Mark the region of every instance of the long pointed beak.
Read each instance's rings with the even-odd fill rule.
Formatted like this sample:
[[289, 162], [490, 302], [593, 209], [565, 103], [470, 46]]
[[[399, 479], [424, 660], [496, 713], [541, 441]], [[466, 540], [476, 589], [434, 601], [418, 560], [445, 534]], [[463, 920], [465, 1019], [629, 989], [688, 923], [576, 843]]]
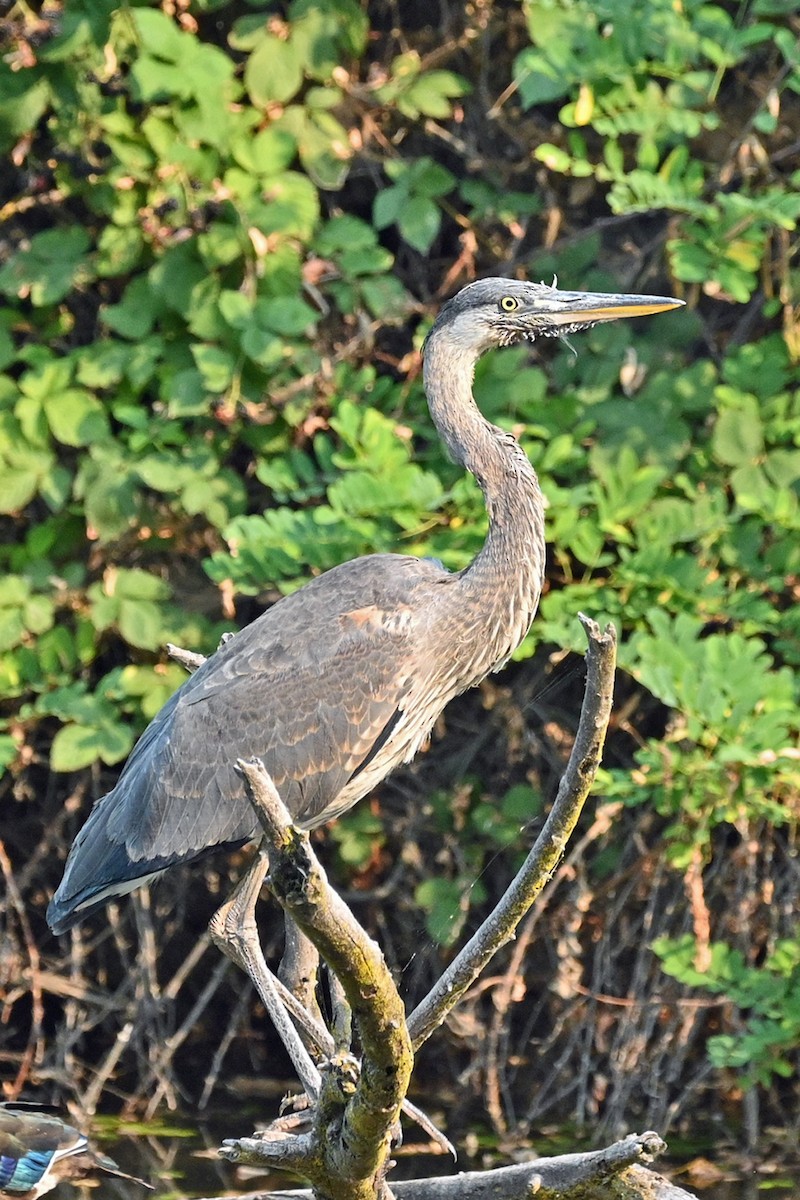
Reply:
[[557, 326], [585, 322], [596, 323], [631, 317], [648, 315], [684, 306], [684, 301], [675, 298], [630, 294], [614, 294], [571, 292], [554, 290], [551, 294], [543, 297], [537, 304], [539, 314], [546, 318], [548, 323]]

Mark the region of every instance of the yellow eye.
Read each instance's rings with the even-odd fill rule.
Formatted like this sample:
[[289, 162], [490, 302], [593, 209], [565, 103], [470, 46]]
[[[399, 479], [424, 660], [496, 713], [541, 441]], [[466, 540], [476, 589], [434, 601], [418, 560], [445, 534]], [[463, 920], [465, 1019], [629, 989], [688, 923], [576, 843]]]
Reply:
[[514, 297], [509, 295], [500, 298], [499, 306], [502, 311], [509, 313], [518, 309], [521, 305], [521, 301]]

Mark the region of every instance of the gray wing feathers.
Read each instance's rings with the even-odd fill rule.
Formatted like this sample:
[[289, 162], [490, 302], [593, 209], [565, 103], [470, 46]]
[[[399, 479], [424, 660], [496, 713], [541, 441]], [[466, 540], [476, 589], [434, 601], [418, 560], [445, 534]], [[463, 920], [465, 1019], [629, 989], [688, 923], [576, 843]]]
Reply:
[[281, 602], [223, 646], [186, 683], [158, 715], [137, 744], [116, 787], [94, 811], [89, 823], [108, 804], [101, 821], [110, 840], [124, 844], [131, 861], [189, 857], [211, 846], [245, 840], [254, 835], [256, 822], [234, 764], [239, 757], [261, 757], [297, 823], [310, 828], [328, 818], [326, 811], [355, 774], [408, 695], [425, 630], [415, 620], [414, 593], [422, 586], [453, 578], [433, 563], [391, 556], [376, 556], [337, 568]]

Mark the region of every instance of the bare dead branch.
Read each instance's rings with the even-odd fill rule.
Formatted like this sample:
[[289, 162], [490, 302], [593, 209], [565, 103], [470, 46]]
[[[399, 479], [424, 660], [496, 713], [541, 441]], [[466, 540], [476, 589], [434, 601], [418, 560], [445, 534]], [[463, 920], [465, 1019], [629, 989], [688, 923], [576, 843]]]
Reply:
[[352, 1013], [343, 987], [337, 976], [333, 972], [329, 972], [329, 985], [332, 1009], [331, 1022], [331, 1028], [337, 1050], [341, 1050], [352, 1044]]
[[[221, 1153], [231, 1161], [294, 1167], [313, 1181], [316, 1194], [340, 1200], [385, 1199], [391, 1195], [384, 1181], [391, 1132], [405, 1094], [412, 1057], [400, 1002], [380, 952], [330, 887], [305, 834], [297, 830], [261, 762], [238, 762], [265, 835], [260, 852], [270, 860], [269, 885], [287, 914], [315, 946], [336, 977], [352, 1010], [364, 1053], [363, 1066], [340, 1046], [321, 1068], [322, 1080], [316, 1110], [276, 1121], [259, 1135], [225, 1142]], [[555, 870], [596, 775], [611, 707], [616, 641], [612, 626], [602, 632], [594, 622], [582, 617], [589, 639], [585, 696], [575, 745], [550, 815], [528, 859], [499, 906], [411, 1019], [420, 1043], [441, 1022], [496, 950], [508, 940]], [[536, 1195], [542, 1200], [586, 1196], [588, 1187], [596, 1200], [682, 1200], [690, 1195], [641, 1166], [666, 1148], [657, 1133], [631, 1136], [601, 1151], [542, 1159], [492, 1171], [394, 1185], [397, 1200], [509, 1200]], [[331, 1033], [315, 1030], [317, 1047], [330, 1048]], [[309, 1191], [271, 1193], [286, 1200], [310, 1197]], [[306, 1013], [305, 1024], [318, 1027], [318, 1021]]]
[[[342, 1028], [341, 1041], [337, 1041], [322, 1022], [322, 1016], [314, 1017], [277, 976], [272, 976], [273, 983], [287, 1012], [295, 1022], [310, 1050], [321, 1057], [330, 1058], [338, 1051], [342, 1051], [350, 1042]], [[424, 1112], [405, 1098], [401, 1107], [402, 1113], [417, 1124], [443, 1153], [456, 1157], [455, 1147]], [[342, 993], [334, 998], [334, 1010], [341, 1006], [346, 1010], [348, 1017], [352, 1016], [341, 983], [332, 971], [330, 977], [331, 992]], [[337, 1030], [337, 1015], [334, 1011], [333, 1028]], [[287, 927], [295, 924], [287, 918]]]
[[611, 624], [602, 632], [592, 619], [580, 615], [588, 638], [587, 676], [580, 721], [573, 748], [552, 809], [528, 857], [501, 901], [407, 1020], [415, 1051], [445, 1019], [496, 952], [514, 936], [515, 929], [554, 872], [582, 810], [599, 766], [611, 709], [616, 657], [616, 632]]
[[[168, 656], [185, 668], [190, 674], [194, 672], [206, 662], [207, 656], [177, 646], [168, 642], [165, 647]], [[225, 632], [221, 637], [217, 647], [219, 649], [235, 636], [235, 632]]]
[[[322, 958], [339, 978], [353, 1014], [362, 1049], [361, 1065], [348, 1055], [336, 1054], [324, 1072], [316, 1118], [313, 1147], [302, 1170], [313, 1182], [324, 1185], [327, 1194], [353, 1200], [388, 1193], [381, 1181], [388, 1157], [391, 1138], [408, 1085], [413, 1060], [402, 1003], [378, 946], [367, 936], [339, 896], [330, 887], [325, 874], [311, 848], [307, 835], [296, 829], [267, 772], [258, 760], [238, 763], [265, 834], [263, 849], [270, 861], [269, 886], [283, 908], [317, 948]], [[222, 1153], [235, 1161], [274, 1162], [271, 1139], [242, 1139], [226, 1143]]]
[[185, 668], [190, 673], [196, 671], [206, 660], [206, 656], [198, 653], [181, 648], [171, 643], [167, 643], [165, 648], [167, 652], [168, 656]]
[[278, 977], [274, 976], [275, 987], [285, 1008], [292, 1018], [308, 1044], [310, 1050], [321, 1056], [330, 1057], [335, 1051], [336, 1045], [332, 1036], [321, 1020], [311, 1015], [297, 998]]
[[322, 1026], [323, 1020], [317, 1001], [316, 991], [319, 973], [319, 954], [316, 948], [290, 917], [285, 916], [285, 947], [278, 973], [278, 978], [292, 993], [305, 1010]]
[[[638, 1135], [630, 1135], [602, 1150], [545, 1158], [485, 1172], [460, 1173], [447, 1177], [398, 1182], [392, 1186], [398, 1200], [530, 1200], [535, 1196], [537, 1200], [583, 1200], [591, 1194], [592, 1200], [697, 1200], [694, 1196], [643, 1165], [650, 1162], [667, 1148], [659, 1135], [652, 1131]], [[270, 1192], [254, 1191], [239, 1200], [313, 1200], [313, 1193], [305, 1188]]]

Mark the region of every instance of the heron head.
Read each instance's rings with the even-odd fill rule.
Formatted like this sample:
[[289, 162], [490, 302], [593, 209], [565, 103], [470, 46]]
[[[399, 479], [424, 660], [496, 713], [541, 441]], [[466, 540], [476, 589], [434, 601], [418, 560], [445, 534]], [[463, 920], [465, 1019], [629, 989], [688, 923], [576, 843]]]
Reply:
[[532, 341], [539, 337], [561, 337], [603, 322], [626, 317], [647, 315], [682, 306], [684, 302], [678, 299], [634, 294], [615, 294], [563, 291], [554, 286], [500, 278], [487, 278], [467, 285], [442, 307], [428, 337], [444, 332], [467, 353], [480, 354], [493, 347], [511, 345], [523, 340]]

